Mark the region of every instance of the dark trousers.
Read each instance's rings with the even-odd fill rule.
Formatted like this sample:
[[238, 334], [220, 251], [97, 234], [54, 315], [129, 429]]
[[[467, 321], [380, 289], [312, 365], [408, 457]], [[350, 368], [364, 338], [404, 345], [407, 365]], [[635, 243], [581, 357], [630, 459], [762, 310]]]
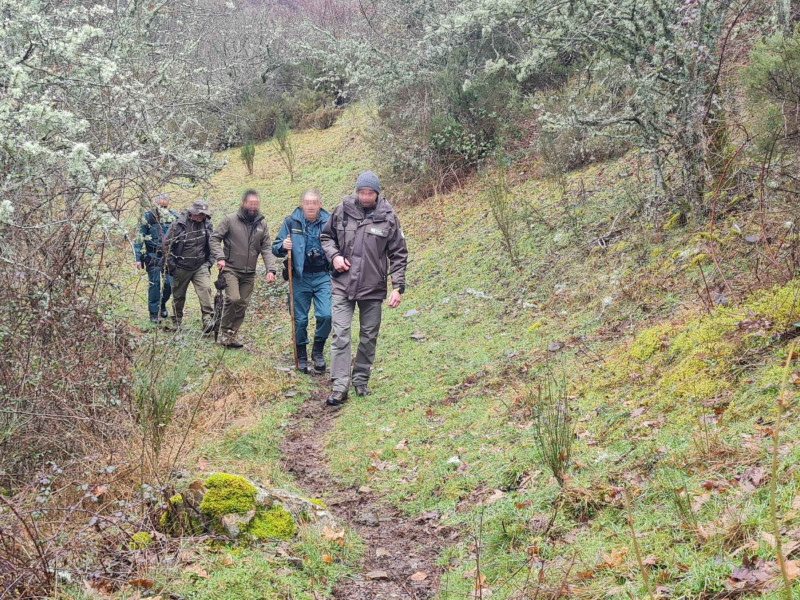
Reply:
[[147, 272], [149, 285], [148, 286], [148, 308], [150, 314], [155, 314], [160, 312], [165, 306], [171, 295], [172, 289], [173, 278], [165, 272], [160, 267], [148, 267]]

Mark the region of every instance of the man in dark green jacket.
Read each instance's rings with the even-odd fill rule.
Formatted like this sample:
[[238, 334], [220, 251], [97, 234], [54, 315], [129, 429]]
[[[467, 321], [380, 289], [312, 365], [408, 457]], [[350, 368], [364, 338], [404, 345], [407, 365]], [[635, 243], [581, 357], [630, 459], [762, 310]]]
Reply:
[[189, 284], [193, 284], [201, 308], [203, 332], [208, 337], [213, 331], [213, 302], [210, 273], [211, 261], [210, 240], [213, 229], [210, 218], [210, 213], [207, 202], [197, 199], [176, 221], [168, 232], [165, 243], [168, 249], [167, 270], [173, 277], [173, 306], [175, 323], [178, 328], [182, 324], [186, 294]]
[[[405, 238], [398, 218], [389, 202], [379, 194], [381, 190], [379, 179], [374, 173], [367, 171], [358, 177], [354, 195], [347, 196], [333, 212], [321, 236], [322, 246], [335, 271], [332, 275], [332, 321], [331, 368], [332, 392], [326, 404], [334, 406], [346, 401], [351, 381], [359, 397], [371, 393], [367, 386], [375, 356], [377, 341], [381, 320], [382, 304], [387, 294], [387, 277], [391, 277], [393, 290], [388, 301], [389, 308], [399, 307], [405, 288], [405, 276], [408, 254]], [[351, 325], [356, 305], [359, 311], [360, 340], [351, 375]]]
[[275, 259], [271, 251], [271, 240], [267, 225], [260, 211], [260, 200], [256, 190], [248, 190], [243, 195], [241, 205], [237, 212], [226, 215], [217, 226], [211, 238], [211, 251], [227, 283], [220, 333], [220, 344], [228, 348], [236, 349], [243, 346], [235, 339], [243, 320], [255, 283], [257, 260], [260, 255], [267, 269], [266, 281], [271, 284], [275, 279]]

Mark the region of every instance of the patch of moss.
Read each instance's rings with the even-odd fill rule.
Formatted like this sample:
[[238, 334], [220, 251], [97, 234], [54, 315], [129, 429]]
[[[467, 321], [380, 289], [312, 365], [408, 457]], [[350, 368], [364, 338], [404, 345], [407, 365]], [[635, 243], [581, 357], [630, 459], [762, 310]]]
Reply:
[[180, 493], [173, 495], [169, 500], [170, 505], [179, 505], [183, 503], [183, 499], [182, 495]]
[[290, 540], [295, 534], [297, 529], [296, 524], [291, 514], [282, 507], [277, 506], [266, 510], [262, 510], [257, 513], [248, 526], [246, 531], [254, 538], [260, 540]]
[[326, 506], [321, 500], [313, 498], [309, 498], [310, 502], [318, 506], [323, 509], [327, 510]]
[[669, 220], [665, 223], [663, 228], [666, 230], [670, 230], [675, 229], [682, 226], [686, 223], [686, 217], [681, 213], [675, 213], [671, 215]]
[[667, 330], [663, 327], [655, 327], [643, 331], [639, 334], [630, 349], [628, 354], [635, 359], [644, 362], [660, 351], [664, 345]]
[[243, 477], [222, 473], [214, 473], [206, 480], [204, 485], [207, 489], [199, 508], [204, 515], [217, 519], [227, 514], [242, 514], [254, 509], [256, 505], [256, 488]]
[[153, 539], [150, 533], [145, 531], [141, 531], [134, 534], [130, 543], [129, 546], [131, 550], [140, 550], [148, 547], [153, 543]]

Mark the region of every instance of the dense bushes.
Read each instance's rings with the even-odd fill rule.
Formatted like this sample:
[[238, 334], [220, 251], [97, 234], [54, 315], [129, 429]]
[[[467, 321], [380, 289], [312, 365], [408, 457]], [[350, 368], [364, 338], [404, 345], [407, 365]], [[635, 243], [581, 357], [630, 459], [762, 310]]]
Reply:
[[339, 116], [340, 111], [335, 107], [336, 95], [315, 89], [315, 83], [311, 81], [300, 81], [300, 88], [278, 93], [273, 92], [263, 86], [255, 85], [252, 92], [243, 102], [239, 111], [235, 137], [229, 141], [233, 144], [240, 144], [249, 139], [259, 142], [273, 137], [279, 122], [284, 121], [291, 129], [306, 129], [310, 128], [325, 129], [331, 126]]
[[759, 114], [760, 136], [762, 142], [768, 144], [777, 139], [794, 139], [796, 144], [800, 130], [800, 29], [795, 29], [792, 35], [775, 34], [757, 43], [750, 55], [750, 64], [743, 70], [742, 77]]

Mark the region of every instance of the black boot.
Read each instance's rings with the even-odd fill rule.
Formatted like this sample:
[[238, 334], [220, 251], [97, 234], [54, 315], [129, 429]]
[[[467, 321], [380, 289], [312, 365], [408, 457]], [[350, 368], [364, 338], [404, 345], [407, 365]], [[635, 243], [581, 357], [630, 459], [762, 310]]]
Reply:
[[298, 365], [298, 369], [301, 373], [308, 374], [308, 364], [307, 347], [304, 343], [304, 345], [296, 345], [297, 353]]
[[326, 364], [324, 356], [324, 351], [325, 341], [314, 341], [312, 349], [312, 358], [314, 366], [315, 371], [320, 372], [324, 372], [326, 369]]
[[166, 306], [161, 306], [160, 316], [164, 319], [168, 318], [169, 316]]
[[326, 401], [327, 406], [337, 406], [341, 405], [345, 403], [347, 399], [347, 392], [332, 392], [328, 399]]
[[150, 313], [150, 322], [153, 323], [158, 323], [160, 322], [160, 318], [158, 313]]

